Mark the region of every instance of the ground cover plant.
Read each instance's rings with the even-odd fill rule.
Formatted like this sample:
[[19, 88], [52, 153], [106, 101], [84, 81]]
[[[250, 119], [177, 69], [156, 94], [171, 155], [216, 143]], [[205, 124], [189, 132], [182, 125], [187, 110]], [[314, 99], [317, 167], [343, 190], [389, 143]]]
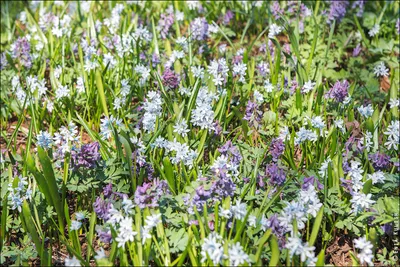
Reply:
[[204, 265], [245, 266], [249, 265], [290, 266], [398, 266], [399, 232], [399, 28], [399, 1], [219, 1], [127, 1], [35, 1], [13, 2], [1, 1], [1, 97], [0, 101], [1, 139], [1, 198], [0, 261], [1, 265], [70, 266], [195, 266]]

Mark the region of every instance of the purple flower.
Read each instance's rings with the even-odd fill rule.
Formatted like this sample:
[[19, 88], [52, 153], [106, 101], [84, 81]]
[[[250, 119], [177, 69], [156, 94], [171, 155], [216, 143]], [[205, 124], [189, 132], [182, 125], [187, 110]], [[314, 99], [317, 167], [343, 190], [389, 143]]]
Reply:
[[110, 183], [104, 187], [103, 192], [103, 193], [106, 198], [112, 197], [111, 196], [113, 193], [112, 187], [112, 183]]
[[316, 183], [318, 191], [319, 190], [322, 190], [324, 187], [315, 176], [311, 176], [309, 177], [304, 177], [304, 182], [302, 188], [304, 190], [306, 190], [309, 186], [313, 186], [314, 187]]
[[343, 179], [345, 178], [340, 178], [341, 183], [342, 181], [341, 186], [344, 187], [345, 191], [350, 192], [348, 193], [353, 194], [352, 188], [352, 184], [353, 184], [351, 180]]
[[278, 166], [279, 165], [275, 163], [271, 163], [267, 165], [266, 170], [266, 175], [269, 179], [270, 184], [279, 186], [283, 185], [286, 179], [286, 174], [283, 169]]
[[359, 17], [361, 17], [364, 11], [364, 7], [366, 0], [357, 0], [352, 3], [352, 8], [355, 9], [353, 8], [358, 8], [357, 15]]
[[212, 198], [212, 191], [210, 190], [206, 190], [205, 191], [204, 186], [199, 186], [195, 191], [195, 195], [193, 196], [192, 205], [195, 205], [197, 210], [197, 211], [201, 212], [203, 211], [203, 207], [207, 202], [208, 200]]
[[228, 10], [224, 16], [223, 19], [223, 24], [225, 25], [229, 24], [231, 20], [234, 16], [233, 12], [229, 10]]
[[146, 207], [158, 207], [158, 203], [162, 196], [168, 194], [170, 194], [169, 188], [167, 182], [164, 180], [158, 181], [160, 180], [154, 179], [153, 181], [148, 183], [144, 183], [142, 186], [138, 186], [136, 190], [134, 200], [136, 205], [137, 205], [142, 209]]
[[343, 80], [345, 81], [337, 81], [334, 85], [328, 92], [325, 96], [327, 98], [335, 99], [335, 101], [339, 102], [343, 102], [348, 95], [348, 92], [349, 84], [347, 80]]
[[200, 40], [198, 41], [205, 40], [208, 36], [208, 24], [205, 18], [201, 17], [195, 19], [191, 22], [190, 26], [192, 37], [195, 40]]
[[214, 181], [210, 189], [212, 191], [214, 200], [221, 200], [224, 198], [229, 197], [227, 196], [233, 197], [236, 187], [235, 183], [233, 182], [231, 178], [221, 173], [220, 174], [219, 179], [218, 177], [216, 181]]
[[283, 14], [283, 10], [280, 6], [279, 2], [278, 1], [274, 1], [272, 4], [271, 8], [271, 12], [275, 19], [277, 19]]
[[179, 76], [176, 74], [171, 70], [167, 68], [164, 72], [162, 76], [162, 79], [163, 85], [169, 89], [174, 89], [178, 87], [179, 83]]
[[362, 49], [361, 50], [361, 46], [362, 45], [358, 44], [357, 45], [354, 49], [352, 55], [353, 57], [357, 57], [360, 53]]
[[112, 239], [112, 237], [111, 230], [107, 229], [102, 230], [104, 229], [97, 228], [96, 230], [97, 234], [98, 235], [101, 242], [106, 243], [111, 243]]
[[158, 23], [158, 27], [157, 27], [160, 32], [160, 34], [162, 39], [166, 39], [168, 32], [170, 28], [174, 22], [174, 14], [172, 13], [168, 14], [164, 14], [164, 13], [160, 15], [160, 19]]
[[161, 62], [159, 56], [155, 53], [153, 53], [152, 58], [152, 62], [153, 66], [155, 66], [159, 64]]
[[223, 130], [223, 129], [220, 124], [219, 121], [215, 121], [213, 124], [214, 134], [218, 136], [220, 136], [222, 134]]
[[250, 127], [258, 128], [260, 121], [261, 121], [263, 112], [260, 110], [258, 104], [249, 100], [247, 105], [245, 115], [243, 119], [248, 121]]
[[8, 64], [8, 63], [5, 52], [3, 52], [2, 54], [1, 52], [0, 59], [0, 70], [6, 69], [5, 68]]
[[242, 159], [242, 158], [241, 154], [239, 150], [236, 146], [235, 147], [229, 139], [223, 146], [218, 149], [218, 150], [221, 154], [226, 156], [230, 156], [230, 159], [233, 164], [239, 164]]
[[102, 199], [101, 197], [97, 197], [97, 198], [94, 204], [93, 205], [94, 210], [99, 218], [106, 220], [109, 218], [109, 211], [111, 208], [111, 203], [107, 201]]
[[386, 234], [390, 236], [393, 234], [393, 224], [391, 223], [387, 223], [383, 225], [382, 224], [381, 228], [384, 232]]
[[30, 49], [31, 51], [30, 45], [26, 37], [20, 37], [12, 44], [11, 49], [11, 55], [13, 59], [19, 59], [19, 61], [23, 66], [27, 68], [31, 68], [32, 64], [32, 59], [30, 53]]
[[328, 16], [328, 24], [330, 24], [335, 20], [339, 22], [345, 15], [347, 11], [347, 7], [349, 3], [348, 1], [340, 1], [334, 0], [336, 1], [330, 1], [330, 8]]
[[99, 143], [95, 142], [92, 143], [83, 145], [82, 145], [78, 152], [73, 152], [72, 155], [72, 165], [75, 170], [81, 168], [93, 168], [96, 166], [96, 162], [101, 158], [99, 151], [100, 147]]
[[396, 25], [397, 33], [400, 34], [400, 19], [398, 18], [396, 22]]
[[270, 153], [272, 157], [274, 162], [278, 161], [279, 158], [282, 154], [285, 148], [285, 144], [284, 144], [282, 139], [276, 138], [271, 141], [271, 144], [269, 148], [269, 153]]
[[370, 161], [371, 161], [374, 168], [374, 169], [378, 170], [382, 170], [387, 169], [390, 165], [390, 156], [386, 155], [387, 154], [376, 152], [378, 153], [372, 154], [370, 154], [369, 157]]

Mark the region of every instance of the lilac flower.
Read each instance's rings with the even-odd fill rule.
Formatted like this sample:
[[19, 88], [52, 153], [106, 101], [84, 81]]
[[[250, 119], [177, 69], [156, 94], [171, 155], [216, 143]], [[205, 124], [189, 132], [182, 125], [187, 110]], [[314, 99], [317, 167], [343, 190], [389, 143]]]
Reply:
[[82, 145], [79, 151], [77, 152], [73, 152], [72, 155], [72, 164], [74, 168], [74, 169], [85, 168], [93, 168], [96, 164], [96, 163], [101, 157], [99, 152], [100, 146], [98, 142], [93, 142], [93, 143]]
[[152, 58], [152, 62], [153, 66], [156, 66], [161, 62], [159, 56], [155, 53], [153, 53]]
[[324, 187], [315, 176], [312, 176], [308, 177], [304, 177], [304, 182], [302, 186], [302, 189], [305, 190], [310, 186], [314, 187], [315, 183], [317, 186], [318, 190], [322, 190]]
[[160, 33], [162, 39], [166, 39], [168, 32], [170, 28], [174, 22], [174, 15], [173, 13], [167, 14], [163, 14], [165, 13], [161, 14], [160, 19], [158, 23], [157, 29], [161, 32]]
[[328, 92], [325, 96], [327, 98], [335, 99], [336, 102], [343, 102], [346, 97], [348, 96], [348, 92], [349, 84], [347, 80], [343, 80], [345, 81], [337, 81], [334, 85]]
[[224, 16], [223, 19], [223, 24], [225, 25], [229, 24], [231, 20], [234, 16], [233, 12], [229, 10], [228, 10]]
[[398, 18], [396, 22], [396, 25], [397, 33], [400, 34], [400, 19]]
[[286, 174], [283, 169], [278, 166], [279, 165], [275, 163], [271, 163], [267, 165], [266, 170], [266, 174], [269, 179], [270, 184], [279, 186], [283, 185], [286, 179]]
[[203, 207], [207, 202], [208, 200], [212, 198], [212, 191], [210, 190], [206, 190], [205, 191], [204, 186], [200, 186], [195, 190], [195, 194], [192, 200], [192, 205], [195, 205], [197, 210], [197, 211], [201, 212], [203, 211]]
[[103, 192], [103, 193], [106, 198], [112, 197], [111, 196], [113, 193], [112, 187], [112, 183], [110, 183], [104, 187]]
[[383, 225], [382, 224], [381, 228], [384, 232], [386, 234], [390, 236], [393, 234], [393, 223], [387, 223]]
[[331, 24], [334, 20], [339, 21], [344, 17], [347, 11], [347, 7], [349, 3], [348, 1], [338, 1], [334, 0], [336, 1], [330, 1], [330, 8], [328, 16], [328, 24]]
[[259, 108], [259, 107], [256, 103], [249, 100], [246, 108], [246, 112], [245, 115], [243, 119], [248, 121], [249, 122], [249, 126], [252, 127], [258, 128], [260, 122], [262, 118], [262, 112]]
[[27, 68], [31, 68], [32, 64], [32, 59], [30, 53], [30, 49], [31, 51], [30, 45], [26, 37], [19, 37], [11, 46], [11, 55], [13, 59], [19, 59], [19, 61], [23, 66]]
[[221, 154], [226, 156], [230, 155], [231, 157], [231, 162], [234, 164], [239, 164], [242, 159], [242, 158], [241, 154], [239, 150], [236, 146], [235, 147], [229, 139], [223, 146], [218, 149], [218, 150]]
[[354, 57], [356, 57], [360, 54], [361, 50], [361, 46], [362, 45], [358, 44], [357, 45], [354, 49], [352, 55]]
[[276, 138], [271, 141], [271, 144], [269, 148], [269, 152], [272, 156], [274, 162], [278, 161], [279, 158], [282, 154], [285, 148], [285, 145], [282, 139]]
[[111, 203], [107, 201], [102, 199], [101, 197], [97, 197], [97, 198], [94, 204], [93, 205], [94, 210], [99, 218], [105, 220], [107, 220], [109, 217], [110, 216], [109, 211], [111, 208]]
[[217, 179], [212, 185], [210, 190], [211, 190], [213, 194], [213, 198], [216, 200], [221, 200], [224, 198], [229, 197], [227, 196], [233, 197], [234, 193], [236, 189], [236, 185], [232, 180], [230, 177], [221, 173]]
[[282, 15], [284, 10], [280, 7], [280, 5], [278, 1], [274, 1], [271, 7], [271, 12], [275, 19], [277, 19]]
[[145, 183], [141, 186], [138, 186], [136, 190], [134, 200], [136, 205], [137, 205], [142, 209], [146, 207], [158, 207], [158, 203], [162, 196], [168, 194], [170, 194], [169, 188], [167, 182], [164, 180], [158, 181], [156, 179], [149, 183]]
[[370, 161], [371, 161], [374, 168], [374, 169], [379, 170], [383, 170], [388, 168], [390, 164], [390, 156], [387, 155], [383, 153], [376, 152], [375, 154], [370, 154], [369, 157]]
[[352, 3], [352, 9], [358, 8], [357, 15], [359, 17], [361, 17], [364, 11], [364, 7], [366, 0], [357, 0]]
[[215, 121], [213, 124], [212, 128], [214, 129], [214, 134], [218, 136], [219, 136], [223, 133], [223, 129], [220, 124], [219, 121]]
[[6, 69], [5, 68], [8, 64], [8, 63], [5, 52], [3, 52], [2, 54], [1, 52], [0, 59], [0, 70]]
[[195, 19], [191, 22], [190, 26], [192, 37], [193, 39], [201, 41], [201, 40], [205, 40], [208, 36], [208, 30], [209, 26], [205, 18], [201, 17]]
[[175, 89], [178, 87], [179, 83], [179, 76], [174, 72], [171, 70], [167, 68], [164, 72], [162, 76], [162, 79], [163, 85], [169, 89]]
[[112, 237], [111, 230], [106, 228], [104, 229], [103, 229], [100, 227], [96, 227], [96, 231], [98, 236], [99, 236], [100, 241], [104, 243], [111, 243], [112, 241]]

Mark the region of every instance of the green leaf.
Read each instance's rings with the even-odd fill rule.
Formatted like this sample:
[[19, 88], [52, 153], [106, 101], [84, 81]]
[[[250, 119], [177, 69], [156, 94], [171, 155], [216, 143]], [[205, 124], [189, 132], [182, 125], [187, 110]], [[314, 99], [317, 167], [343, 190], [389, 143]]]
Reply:
[[324, 206], [322, 206], [319, 211], [315, 219], [312, 231], [310, 237], [309, 241], [308, 242], [310, 246], [313, 246], [315, 242], [318, 235], [322, 220], [323, 216]]
[[275, 266], [279, 265], [279, 259], [280, 253], [278, 244], [277, 239], [274, 235], [269, 239], [269, 244], [271, 248], [271, 259], [269, 265], [271, 267], [271, 266]]

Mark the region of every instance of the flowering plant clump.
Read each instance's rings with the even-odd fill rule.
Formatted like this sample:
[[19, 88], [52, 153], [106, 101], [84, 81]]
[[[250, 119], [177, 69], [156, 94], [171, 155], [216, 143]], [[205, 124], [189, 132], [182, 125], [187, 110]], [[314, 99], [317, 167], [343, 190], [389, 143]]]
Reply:
[[6, 1], [2, 4], [0, 58], [0, 168], [1, 196], [0, 265], [65, 266], [355, 266], [397, 266], [399, 245], [400, 143], [399, 103], [399, 3], [394, 1], [98, 1]]

